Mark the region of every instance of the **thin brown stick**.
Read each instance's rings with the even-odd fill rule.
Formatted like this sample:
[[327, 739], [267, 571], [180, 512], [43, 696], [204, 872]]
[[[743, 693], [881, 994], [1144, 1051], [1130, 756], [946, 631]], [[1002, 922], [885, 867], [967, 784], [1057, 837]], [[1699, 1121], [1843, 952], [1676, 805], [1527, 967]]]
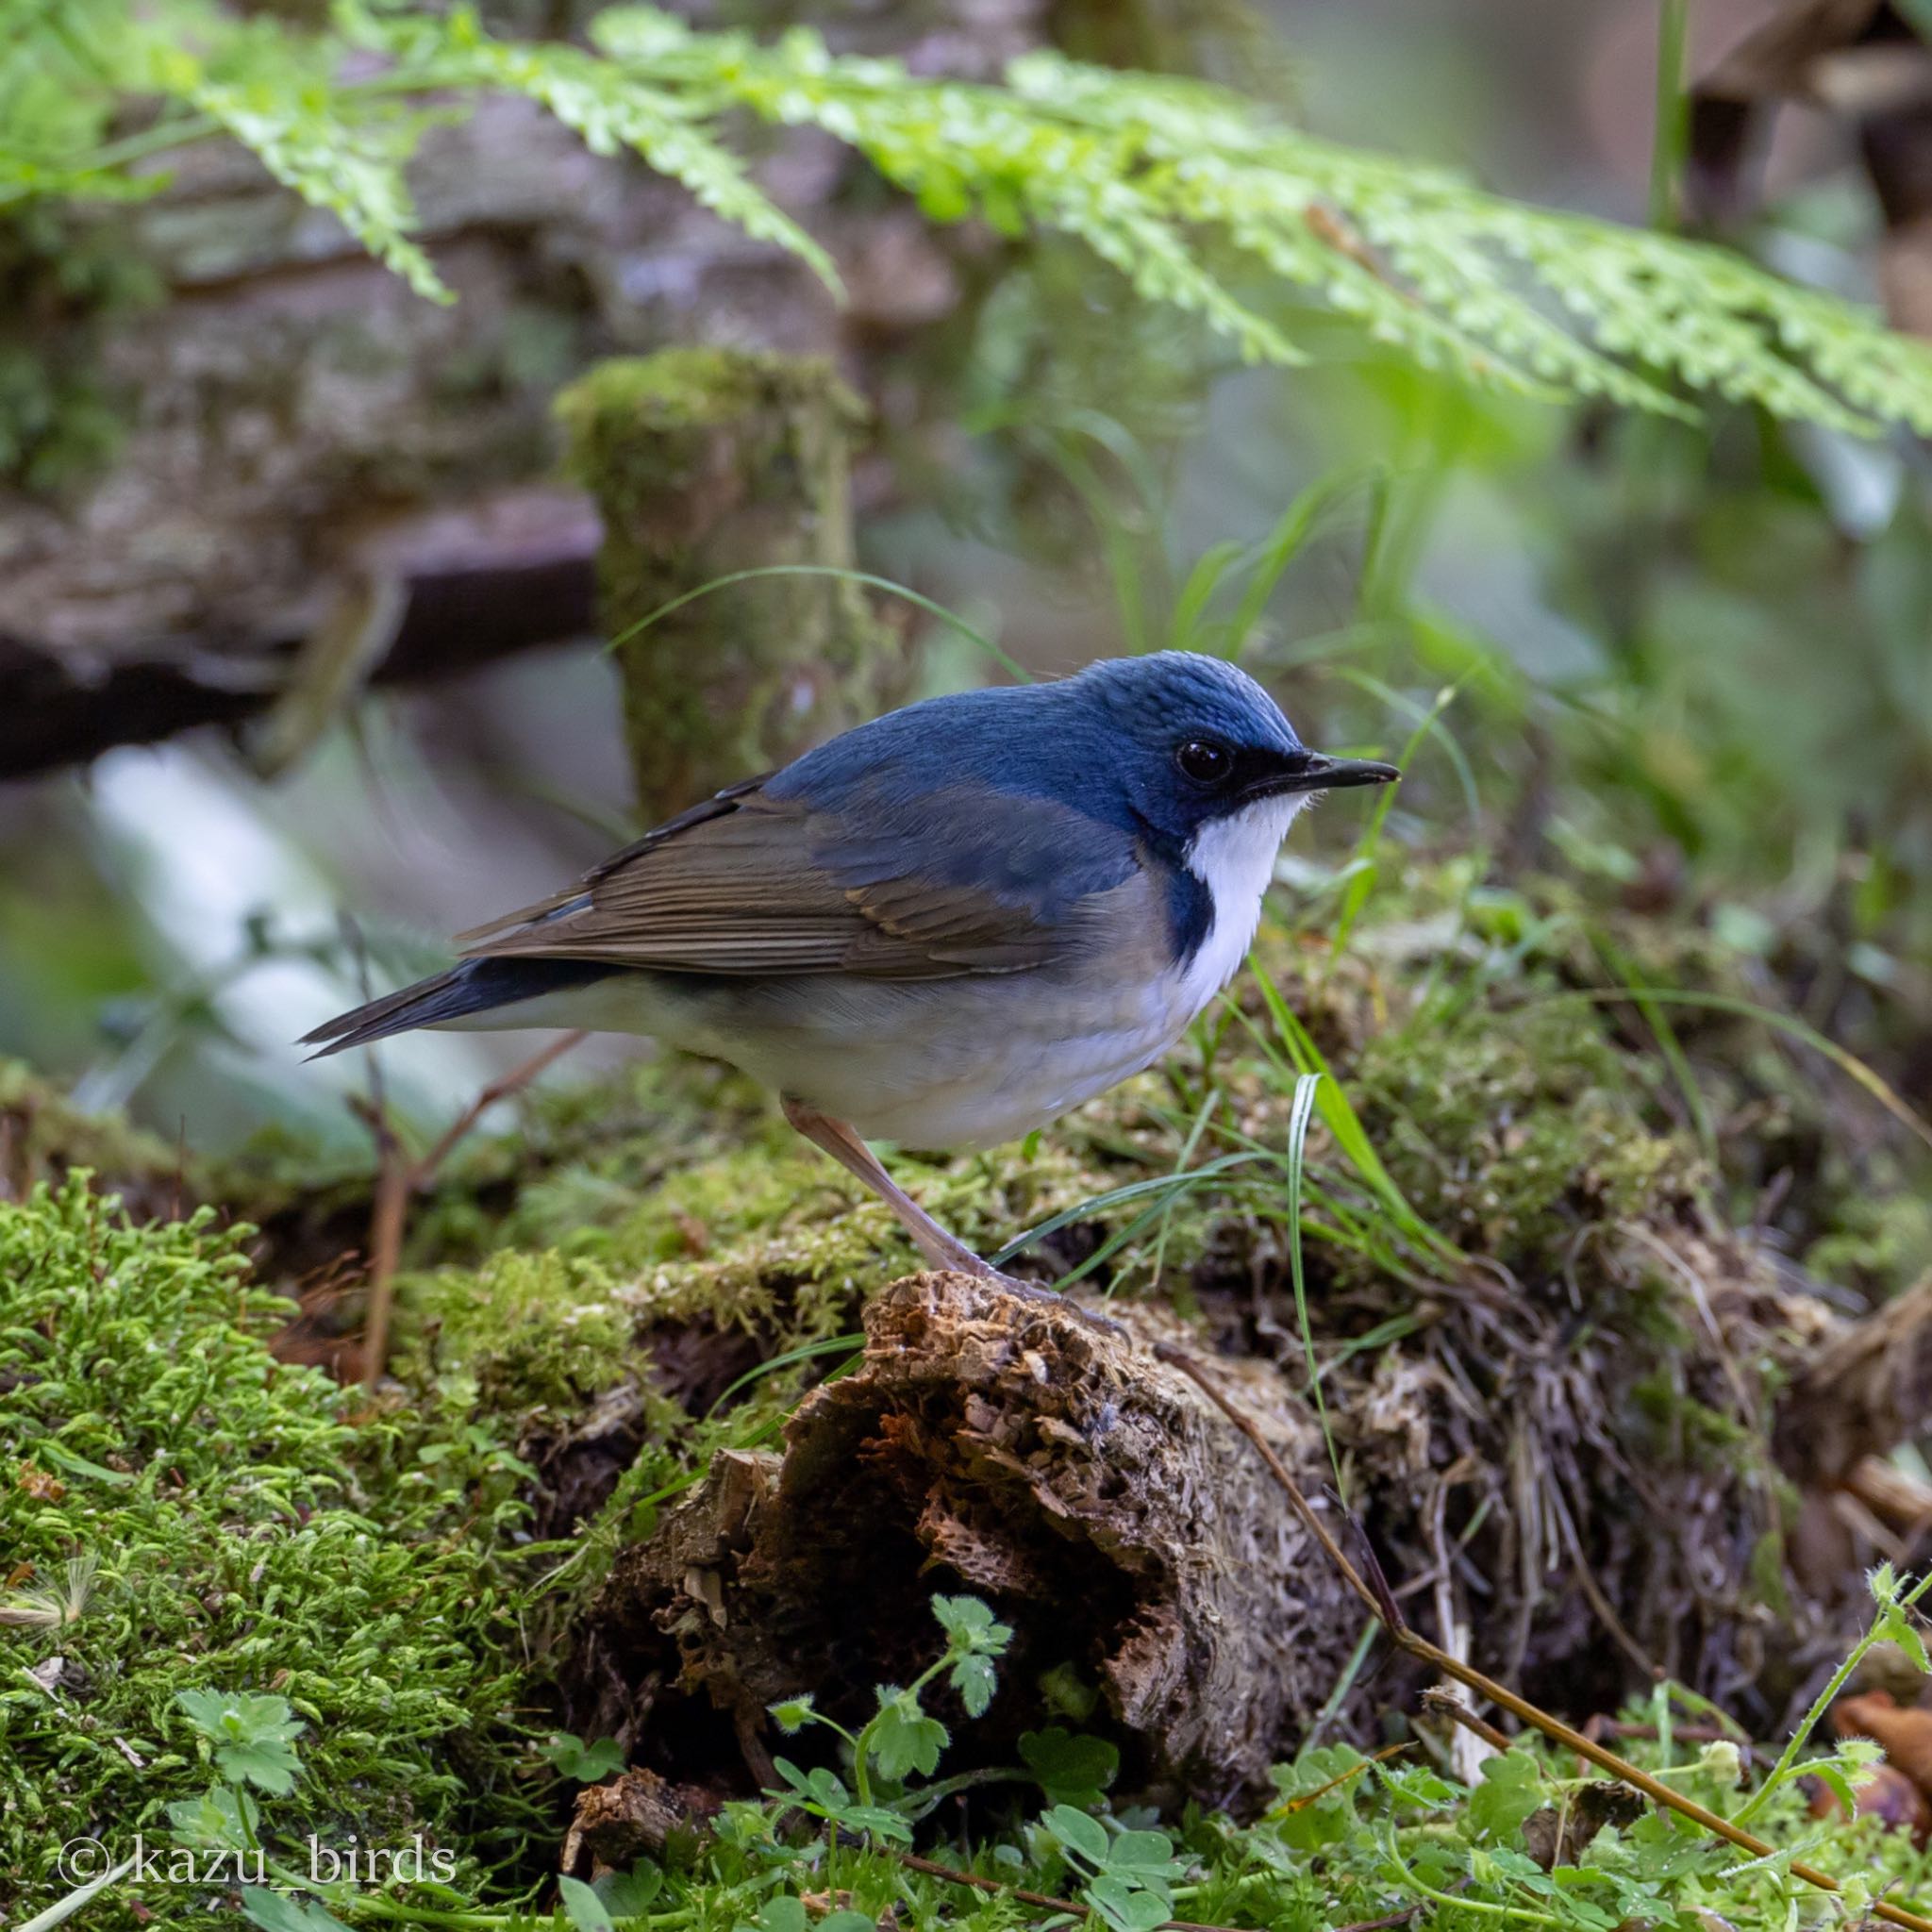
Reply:
[[372, 1213], [368, 1294], [363, 1348], [363, 1383], [373, 1391], [386, 1366], [395, 1275], [399, 1265], [408, 1200], [429, 1185], [444, 1161], [491, 1107], [524, 1090], [558, 1058], [589, 1036], [580, 1029], [563, 1035], [502, 1077], [486, 1085], [425, 1154], [411, 1164], [401, 1160], [399, 1146], [379, 1102], [369, 1113], [378, 1150], [378, 1172]]
[[410, 1184], [413, 1191], [425, 1188], [458, 1144], [473, 1130], [490, 1108], [524, 1090], [558, 1059], [589, 1038], [587, 1029], [564, 1033], [547, 1046], [495, 1081], [484, 1087], [473, 1102], [411, 1170]]
[[[904, 1865], [922, 1874], [988, 1892], [1008, 1896], [1020, 1902], [1046, 1909], [1086, 1917], [1092, 1917], [1092, 1908], [1081, 1903], [1037, 1892], [895, 1849], [892, 1855]], [[1208, 1925], [1182, 1920], [1168, 1920], [1156, 1932], [1238, 1932], [1238, 1928]]]
[[1423, 1702], [1429, 1710], [1448, 1718], [1499, 1752], [1508, 1751], [1511, 1740], [1494, 1726], [1489, 1724], [1447, 1690], [1439, 1687], [1423, 1692]]
[[[1650, 1798], [1757, 1858], [1775, 1855], [1773, 1846], [1692, 1800], [1458, 1659], [1397, 1620], [1391, 1624], [1382, 1600], [1345, 1557], [1258, 1427], [1225, 1397], [1206, 1367], [1185, 1351], [1158, 1342], [1156, 1357], [1183, 1371], [1255, 1447], [1301, 1520], [1325, 1552], [1348, 1586], [1385, 1627], [1398, 1647], [1476, 1691], [1526, 1724]], [[1909, 1932], [1932, 1932], [1932, 1920], [1881, 1899], [1870, 1903], [1871, 1914]], [[1788, 1870], [1818, 1890], [1837, 1893], [1842, 1889], [1837, 1879], [1807, 1862], [1790, 1859]]]

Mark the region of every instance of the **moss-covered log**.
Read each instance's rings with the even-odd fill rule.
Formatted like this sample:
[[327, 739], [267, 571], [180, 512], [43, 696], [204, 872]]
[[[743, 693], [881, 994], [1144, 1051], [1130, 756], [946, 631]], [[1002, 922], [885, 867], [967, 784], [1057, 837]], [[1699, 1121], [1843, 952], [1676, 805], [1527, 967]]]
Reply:
[[[770, 768], [876, 710], [879, 676], [896, 641], [850, 578], [818, 574], [854, 567], [849, 490], [851, 442], [865, 410], [825, 361], [742, 350], [686, 348], [601, 364], [558, 399], [573, 472], [596, 499], [606, 531], [599, 564], [603, 626], [615, 642], [638, 803], [645, 818], [664, 817], [753, 771]], [[728, 606], [704, 599], [665, 610], [679, 598], [742, 571], [787, 566], [807, 570], [734, 589]]]

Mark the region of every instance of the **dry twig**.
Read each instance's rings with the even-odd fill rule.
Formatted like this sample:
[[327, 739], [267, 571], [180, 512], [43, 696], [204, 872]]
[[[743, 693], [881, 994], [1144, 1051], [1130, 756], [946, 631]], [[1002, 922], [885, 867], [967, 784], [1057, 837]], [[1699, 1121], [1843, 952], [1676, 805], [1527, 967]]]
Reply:
[[376, 1387], [386, 1363], [395, 1273], [399, 1264], [408, 1200], [429, 1185], [444, 1161], [491, 1107], [524, 1090], [559, 1058], [589, 1036], [580, 1030], [565, 1034], [497, 1080], [486, 1085], [425, 1154], [412, 1162], [406, 1161], [380, 1099], [361, 1110], [377, 1141], [378, 1170], [372, 1214], [363, 1358], [363, 1382], [370, 1391]]

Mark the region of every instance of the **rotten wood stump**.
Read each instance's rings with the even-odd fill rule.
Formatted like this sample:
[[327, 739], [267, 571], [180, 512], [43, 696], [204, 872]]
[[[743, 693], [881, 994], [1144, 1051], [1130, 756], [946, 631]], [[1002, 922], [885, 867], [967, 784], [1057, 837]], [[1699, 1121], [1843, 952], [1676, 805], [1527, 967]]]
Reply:
[[[1016, 1732], [1041, 1722], [1041, 1678], [1089, 1687], [1102, 1706], [1087, 1722], [1119, 1739], [1126, 1786], [1224, 1803], [1260, 1785], [1285, 1737], [1301, 1729], [1334, 1686], [1361, 1619], [1245, 1440], [1184, 1374], [1154, 1357], [1154, 1342], [1185, 1333], [1164, 1311], [1124, 1307], [1117, 1325], [962, 1274], [924, 1274], [897, 1282], [868, 1308], [862, 1366], [808, 1397], [788, 1427], [784, 1455], [728, 1455], [651, 1540], [622, 1552], [590, 1616], [566, 1693], [577, 1723], [617, 1735], [635, 1762], [691, 1768], [691, 1741], [707, 1728], [730, 1734], [755, 1768], [766, 1762], [769, 1704], [808, 1690], [842, 1721], [863, 1721], [878, 1680], [904, 1680], [931, 1658], [940, 1638], [924, 1602], [932, 1592], [968, 1591], [988, 1599], [1016, 1632], [992, 1710], [956, 1735], [959, 1761], [1010, 1761]], [[1220, 1382], [1292, 1469], [1326, 1466], [1316, 1421], [1271, 1364], [1223, 1360]]]

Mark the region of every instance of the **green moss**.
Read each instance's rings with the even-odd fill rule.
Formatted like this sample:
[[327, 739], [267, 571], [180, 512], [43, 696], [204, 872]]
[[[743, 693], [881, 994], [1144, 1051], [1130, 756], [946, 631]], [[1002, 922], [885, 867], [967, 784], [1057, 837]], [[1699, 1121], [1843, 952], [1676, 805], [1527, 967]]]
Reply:
[[401, 1290], [408, 1325], [399, 1339], [398, 1371], [419, 1387], [437, 1389], [444, 1400], [468, 1402], [517, 1432], [539, 1415], [578, 1415], [602, 1392], [625, 1378], [635, 1316], [598, 1264], [550, 1251], [532, 1253], [506, 1250], [491, 1255], [475, 1270], [447, 1269], [403, 1280]]
[[1692, 1199], [1699, 1181], [1695, 1160], [1679, 1141], [1648, 1126], [1635, 1073], [1609, 1041], [1599, 1015], [1564, 1003], [1499, 1012], [1481, 1008], [1443, 1024], [1419, 1024], [1367, 1039], [1357, 1068], [1362, 1111], [1398, 1184], [1424, 1219], [1467, 1251], [1491, 1257], [1522, 1273], [1559, 1271], [1579, 1228], [1669, 1220]]
[[[540, 1821], [513, 1785], [525, 1750], [503, 1719], [524, 1682], [506, 1570], [508, 1541], [520, 1518], [515, 1466], [488, 1438], [428, 1414], [349, 1424], [342, 1391], [317, 1372], [278, 1364], [263, 1342], [287, 1308], [251, 1285], [236, 1236], [216, 1230], [209, 1214], [142, 1228], [75, 1178], [0, 1211], [0, 1541], [11, 1570], [8, 1623], [0, 1631], [0, 1907], [30, 1912], [65, 1891], [52, 1862], [67, 1838], [170, 1842], [166, 1807], [209, 1788], [208, 1750], [175, 1702], [184, 1689], [280, 1693], [307, 1724], [295, 1792], [272, 1804], [275, 1837], [291, 1844], [311, 1829], [332, 1842], [407, 1843], [414, 1832], [458, 1850], [465, 1868], [516, 1852]], [[164, 1893], [142, 1901], [175, 1924], [188, 1901]], [[91, 1586], [68, 1589], [73, 1564], [93, 1571]], [[39, 1591], [69, 1599], [51, 1612]]]

